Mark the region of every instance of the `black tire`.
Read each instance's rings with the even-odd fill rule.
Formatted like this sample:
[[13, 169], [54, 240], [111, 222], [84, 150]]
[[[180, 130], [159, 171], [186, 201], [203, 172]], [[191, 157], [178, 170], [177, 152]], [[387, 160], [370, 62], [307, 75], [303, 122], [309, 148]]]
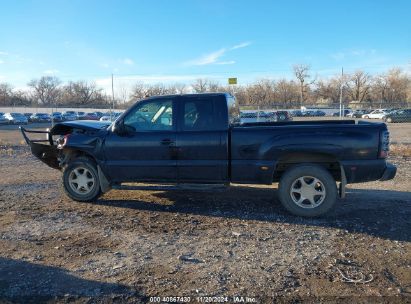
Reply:
[[[294, 215], [305, 217], [315, 217], [323, 215], [332, 209], [336, 202], [337, 198], [337, 188], [336, 183], [332, 175], [327, 170], [320, 166], [312, 164], [303, 164], [289, 168], [282, 176], [279, 183], [278, 192], [278, 197], [284, 208]], [[298, 183], [301, 183], [301, 179], [302, 177], [307, 190], [308, 189], [319, 191], [319, 195], [313, 194], [318, 192], [311, 192], [313, 203], [308, 199], [304, 199], [304, 196], [300, 195], [300, 199], [298, 196], [298, 190], [302, 191], [298, 187]], [[294, 201], [301, 199], [303, 201], [299, 203]], [[316, 178], [319, 182], [314, 184]], [[291, 191], [295, 189], [295, 193]]]
[[[64, 169], [63, 173], [62, 182], [65, 193], [72, 199], [76, 201], [86, 202], [95, 201], [101, 194], [99, 178], [96, 166], [94, 162], [90, 159], [86, 157], [78, 157], [70, 162]], [[80, 174], [77, 177], [75, 170], [80, 173], [83, 178], [83, 175], [86, 180], [90, 179], [90, 181], [82, 184], [86, 184], [83, 188], [80, 183], [77, 183], [77, 191], [75, 185], [75, 178], [79, 178]], [[89, 189], [84, 188], [86, 187]]]

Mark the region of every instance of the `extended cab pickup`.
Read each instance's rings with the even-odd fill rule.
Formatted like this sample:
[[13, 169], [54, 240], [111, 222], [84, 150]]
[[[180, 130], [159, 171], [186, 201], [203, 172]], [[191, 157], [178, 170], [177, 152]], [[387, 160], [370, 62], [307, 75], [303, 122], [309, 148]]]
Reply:
[[[356, 122], [352, 120], [306, 121], [239, 124], [240, 111], [234, 97], [224, 93], [210, 93], [151, 97], [138, 102], [116, 119], [114, 123], [88, 121], [63, 122], [46, 131], [21, 130], [34, 155], [50, 166], [63, 171], [63, 186], [68, 196], [77, 201], [89, 201], [97, 199], [99, 195], [111, 189], [137, 189], [126, 183], [141, 182], [168, 184], [209, 184], [228, 185], [232, 183], [263, 184], [269, 185], [278, 181], [278, 197], [286, 209], [299, 216], [319, 216], [330, 210], [335, 204], [338, 194], [343, 198], [346, 184], [393, 179], [397, 169], [386, 161], [389, 145], [389, 135], [385, 123]], [[28, 132], [47, 133], [47, 140], [32, 140], [27, 137]]]

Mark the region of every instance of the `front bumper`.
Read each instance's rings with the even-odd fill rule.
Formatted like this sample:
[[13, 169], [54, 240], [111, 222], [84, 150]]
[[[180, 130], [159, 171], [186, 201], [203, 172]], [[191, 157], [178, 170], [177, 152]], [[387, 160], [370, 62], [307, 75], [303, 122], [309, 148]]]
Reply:
[[[59, 165], [58, 156], [59, 151], [56, 145], [53, 144], [52, 136], [51, 136], [49, 131], [30, 130], [24, 129], [26, 128], [20, 126], [21, 132], [25, 140], [30, 147], [32, 154], [40, 160], [49, 166], [55, 169], [61, 169]], [[29, 139], [26, 133], [32, 133], [43, 134], [47, 135], [47, 139], [41, 139], [33, 140]]]
[[389, 180], [394, 178], [396, 174], [397, 168], [393, 165], [389, 163], [387, 163], [386, 167], [382, 176], [380, 179], [380, 181], [384, 181]]

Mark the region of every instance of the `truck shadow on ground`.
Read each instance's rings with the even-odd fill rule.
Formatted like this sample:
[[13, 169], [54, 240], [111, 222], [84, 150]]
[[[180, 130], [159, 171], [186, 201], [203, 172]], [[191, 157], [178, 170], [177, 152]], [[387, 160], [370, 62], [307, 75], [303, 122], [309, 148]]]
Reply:
[[88, 298], [107, 300], [113, 299], [117, 297], [121, 299], [131, 296], [135, 298], [139, 298], [137, 292], [124, 285], [87, 280], [74, 275], [64, 269], [56, 267], [41, 265], [19, 260], [4, 258], [0, 257], [0, 300], [23, 303], [35, 303], [60, 300], [64, 299], [69, 302], [72, 300], [78, 300], [83, 299], [86, 303]]
[[212, 192], [176, 191], [154, 192], [153, 195], [162, 199], [166, 199], [172, 204], [164, 204], [133, 199], [133, 194], [128, 195], [128, 199], [120, 200], [100, 199], [95, 204], [105, 205], [113, 207], [160, 212], [183, 213], [213, 217], [234, 218], [244, 220], [254, 220], [271, 222], [296, 224], [337, 228], [351, 232], [364, 233], [386, 239], [411, 242], [411, 193], [385, 190], [347, 189], [347, 198], [338, 201], [335, 209], [325, 216], [318, 218], [303, 218], [290, 215], [281, 205], [273, 188], [262, 188], [242, 186], [232, 186], [227, 191]]

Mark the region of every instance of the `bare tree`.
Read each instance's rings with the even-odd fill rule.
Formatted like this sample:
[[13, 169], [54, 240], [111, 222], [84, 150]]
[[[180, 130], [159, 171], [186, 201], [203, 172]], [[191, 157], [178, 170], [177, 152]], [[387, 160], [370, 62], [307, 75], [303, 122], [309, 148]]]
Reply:
[[88, 83], [84, 81], [79, 81], [75, 82], [70, 82], [66, 85], [62, 87], [60, 100], [60, 104], [70, 105], [81, 106], [91, 105], [96, 102], [97, 98], [97, 93], [101, 90], [96, 88], [96, 85], [93, 83]]
[[341, 91], [341, 87], [343, 91], [343, 104], [348, 102], [346, 90], [347, 90], [347, 81], [350, 79], [346, 76], [342, 77], [340, 76], [336, 76], [332, 78], [327, 80], [321, 80], [316, 83], [316, 87], [314, 93], [316, 99], [318, 100], [325, 101], [333, 103], [339, 103]]
[[368, 98], [371, 89], [371, 85], [372, 77], [368, 74], [360, 70], [352, 74], [347, 83], [347, 87], [349, 96], [350, 96], [351, 100], [355, 101], [362, 102]]
[[28, 93], [28, 92], [21, 90], [16, 90], [18, 91], [13, 91], [11, 97], [11, 101], [10, 103], [16, 106], [30, 106], [32, 103], [32, 101]]
[[298, 81], [300, 85], [300, 104], [302, 105], [304, 102], [304, 93], [308, 90], [310, 85], [314, 84], [315, 80], [310, 80], [311, 77], [310, 72], [310, 66], [305, 64], [298, 64], [293, 66], [293, 70], [294, 74]]
[[410, 78], [400, 69], [390, 69], [386, 74], [380, 75], [376, 78], [375, 83], [373, 88], [374, 94], [374, 100], [380, 100], [380, 104], [383, 102], [388, 104], [388, 106], [398, 105], [402, 104], [406, 101], [407, 97], [410, 98], [410, 96], [407, 96], [407, 91], [410, 85]]
[[89, 104], [92, 100], [97, 90], [95, 84], [93, 83], [88, 83], [84, 81], [80, 81], [72, 83], [73, 88], [76, 95], [79, 99], [79, 103], [83, 105]]
[[144, 98], [147, 94], [147, 89], [144, 83], [142, 82], [137, 82], [133, 87], [131, 94], [131, 98], [129, 99], [135, 99], [140, 100]]
[[219, 82], [215, 81], [211, 81], [211, 79], [208, 84], [207, 91], [210, 92], [219, 92], [220, 90], [220, 86]]
[[275, 82], [269, 79], [260, 79], [254, 84], [253, 88], [253, 92], [254, 98], [258, 98], [256, 103], [260, 105], [270, 105], [274, 100], [274, 90]]
[[232, 92], [230, 89], [230, 88], [225, 89], [224, 87], [223, 91], [226, 91], [231, 93], [231, 94], [235, 96], [239, 104], [239, 105], [243, 106], [244, 105], [248, 105], [249, 103], [247, 88], [243, 86], [237, 86], [235, 92]]
[[6, 83], [0, 83], [0, 105], [5, 105], [3, 106], [10, 105], [13, 92], [13, 88], [10, 84]]
[[187, 89], [187, 88], [186, 84], [182, 83], [175, 83], [173, 86], [174, 90], [176, 94], [182, 94], [186, 93]]
[[170, 94], [168, 89], [165, 85], [161, 83], [159, 83], [152, 85], [148, 86], [146, 91], [146, 95], [151, 96], [157, 96]]
[[207, 91], [208, 83], [209, 85], [209, 80], [207, 79], [201, 79], [201, 78], [194, 81], [196, 82], [192, 84], [192, 86], [196, 93], [200, 93], [205, 92]]
[[56, 103], [58, 98], [60, 94], [59, 86], [61, 82], [57, 77], [49, 76], [44, 76], [39, 79], [35, 79], [29, 82], [28, 85], [30, 87], [34, 90], [33, 96], [36, 101], [40, 101], [44, 105], [48, 106]]
[[281, 79], [275, 84], [274, 89], [276, 97], [276, 99], [283, 103], [293, 106], [293, 102], [297, 101], [299, 97], [299, 89], [297, 84], [293, 81], [289, 81], [285, 79]]
[[130, 94], [129, 90], [128, 89], [126, 83], [122, 82], [120, 82], [117, 86], [115, 91], [117, 96], [117, 100], [118, 98], [120, 102], [124, 104], [125, 103], [128, 101]]

